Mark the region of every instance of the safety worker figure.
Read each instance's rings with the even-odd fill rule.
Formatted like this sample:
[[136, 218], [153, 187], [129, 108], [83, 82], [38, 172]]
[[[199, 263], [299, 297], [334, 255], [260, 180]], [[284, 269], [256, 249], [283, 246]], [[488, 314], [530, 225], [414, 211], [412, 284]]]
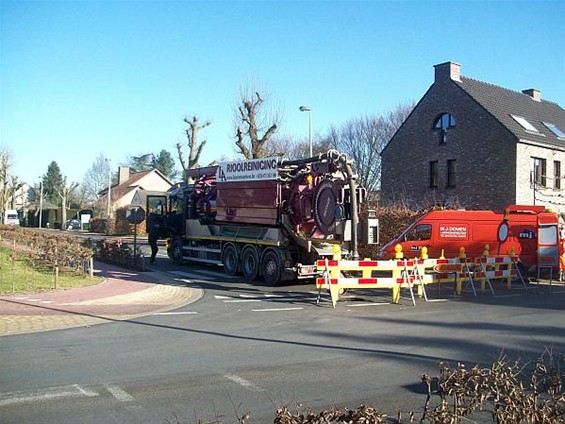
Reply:
[[565, 240], [561, 240], [561, 242], [559, 245], [559, 281], [563, 281], [563, 277], [565, 277]]

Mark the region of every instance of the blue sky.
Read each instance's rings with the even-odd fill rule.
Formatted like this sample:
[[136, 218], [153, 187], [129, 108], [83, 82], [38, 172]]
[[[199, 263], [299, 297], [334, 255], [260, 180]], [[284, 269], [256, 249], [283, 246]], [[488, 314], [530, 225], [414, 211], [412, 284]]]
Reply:
[[183, 117], [196, 115], [213, 123], [201, 134], [208, 142], [201, 161], [202, 166], [221, 156], [236, 157], [234, 146], [234, 108], [241, 85], [253, 78], [270, 91], [273, 100], [285, 113], [279, 133], [295, 138], [307, 138], [307, 115], [298, 110], [299, 105], [311, 106], [314, 137], [354, 117], [384, 113], [398, 104], [420, 99], [433, 81], [433, 65], [451, 60], [462, 64], [462, 75], [518, 91], [529, 88], [541, 89], [542, 97], [565, 107], [565, 0], [503, 1], [176, 1], [0, 1], [0, 145], [10, 149], [14, 164], [13, 173], [33, 185], [54, 159], [68, 178], [79, 183], [99, 153], [111, 159], [116, 168], [131, 155], [168, 150], [176, 156], [175, 143], [185, 140]]

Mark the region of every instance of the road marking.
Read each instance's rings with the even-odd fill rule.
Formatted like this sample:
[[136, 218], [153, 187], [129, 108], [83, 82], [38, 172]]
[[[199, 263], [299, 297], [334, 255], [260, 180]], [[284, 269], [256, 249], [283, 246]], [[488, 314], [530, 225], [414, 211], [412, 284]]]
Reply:
[[381, 303], [376, 302], [372, 303], [368, 303], [350, 304], [345, 305], [348, 307], [360, 307], [375, 306], [379, 306], [390, 305], [390, 302], [385, 302]]
[[241, 278], [242, 277], [234, 276], [230, 276], [222, 272], [212, 271], [206, 270], [197, 270], [192, 271], [198, 274], [202, 274], [211, 276], [215, 278], [222, 278], [236, 280], [240, 280]]
[[236, 303], [253, 302], [260, 302], [263, 300], [259, 299], [232, 299], [230, 300], [225, 300], [222, 302], [229, 303]]
[[240, 294], [239, 297], [244, 298], [250, 298], [257, 299], [259, 296], [255, 294]]
[[155, 315], [163, 316], [172, 315], [192, 315], [197, 314], [197, 312], [191, 311], [187, 311], [183, 312], [165, 312], [152, 314]]
[[121, 402], [129, 402], [134, 401], [134, 397], [122, 389], [118, 386], [114, 385], [104, 384], [105, 388], [111, 393], [114, 398]]
[[186, 277], [194, 279], [203, 279], [208, 280], [212, 278], [227, 279], [236, 280], [240, 280], [240, 277], [235, 276], [229, 276], [220, 272], [217, 272], [205, 270], [193, 270], [192, 272], [178, 271], [169, 271], [169, 273], [182, 277]]
[[258, 392], [263, 392], [266, 390], [265, 389], [259, 386], [258, 386], [251, 382], [236, 375], [232, 374], [225, 374], [224, 377], [242, 386], [251, 391]]
[[427, 302], [446, 302], [450, 301], [450, 299], [428, 299]]
[[40, 402], [63, 398], [86, 397], [92, 397], [99, 396], [99, 393], [94, 391], [85, 389], [77, 384], [70, 385], [29, 391], [21, 391], [4, 393], [0, 393], [0, 406], [5, 406], [17, 404]]
[[286, 311], [301, 310], [305, 309], [302, 307], [291, 307], [287, 308], [281, 308], [261, 309], [252, 309], [252, 312], [271, 312]]
[[217, 299], [229, 299], [232, 297], [220, 295], [214, 295], [214, 298]]
[[51, 304], [55, 302], [53, 301], [40, 301], [40, 303], [45, 304]]

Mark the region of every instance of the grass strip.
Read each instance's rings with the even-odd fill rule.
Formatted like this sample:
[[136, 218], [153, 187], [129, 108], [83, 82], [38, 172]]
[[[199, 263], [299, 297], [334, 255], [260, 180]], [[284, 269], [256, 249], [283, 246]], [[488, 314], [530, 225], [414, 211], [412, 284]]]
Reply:
[[57, 283], [55, 281], [55, 270], [51, 267], [34, 267], [30, 259], [22, 255], [21, 252], [16, 252], [8, 248], [0, 246], [0, 295], [33, 293], [57, 290], [63, 290], [83, 287], [96, 284], [102, 281], [102, 278], [98, 277], [91, 278], [87, 275], [77, 275], [73, 272], [59, 272]]

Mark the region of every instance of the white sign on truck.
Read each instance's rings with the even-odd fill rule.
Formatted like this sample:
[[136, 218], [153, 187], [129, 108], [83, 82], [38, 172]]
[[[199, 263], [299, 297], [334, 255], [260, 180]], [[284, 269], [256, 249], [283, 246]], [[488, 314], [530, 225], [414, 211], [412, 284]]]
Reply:
[[271, 157], [269, 158], [251, 159], [251, 160], [227, 162], [219, 164], [216, 176], [217, 181], [222, 182], [251, 181], [266, 180], [272, 180], [276, 179], [277, 173], [277, 157]]

